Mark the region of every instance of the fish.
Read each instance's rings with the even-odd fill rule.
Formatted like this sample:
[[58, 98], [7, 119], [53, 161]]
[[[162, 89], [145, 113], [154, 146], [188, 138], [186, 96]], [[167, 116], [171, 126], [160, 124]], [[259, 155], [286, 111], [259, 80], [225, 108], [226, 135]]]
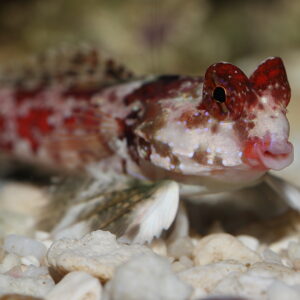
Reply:
[[[286, 115], [291, 93], [286, 71], [282, 59], [278, 57], [270, 57], [260, 63], [249, 78], [241, 69], [227, 62], [220, 62], [209, 66], [203, 76], [174, 75], [138, 76], [94, 49], [83, 51], [67, 51], [37, 58], [33, 65], [16, 72], [4, 72], [0, 78], [0, 151], [10, 157], [53, 169], [75, 173], [111, 172], [154, 183], [164, 181], [177, 183], [180, 187], [170, 184], [164, 185], [179, 191], [184, 198], [237, 190], [255, 185], [262, 181], [269, 170], [281, 170], [293, 162], [293, 146], [289, 141], [289, 123]], [[175, 208], [169, 221], [162, 226], [164, 230], [171, 225], [179, 202], [174, 200]], [[162, 227], [147, 235], [146, 241], [161, 232]], [[157, 192], [152, 184], [149, 190]]]

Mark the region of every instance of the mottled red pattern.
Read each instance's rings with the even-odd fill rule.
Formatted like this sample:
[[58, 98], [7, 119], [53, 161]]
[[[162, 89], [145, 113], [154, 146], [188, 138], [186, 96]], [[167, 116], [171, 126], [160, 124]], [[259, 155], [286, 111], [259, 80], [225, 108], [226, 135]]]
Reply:
[[257, 68], [250, 78], [250, 83], [251, 81], [253, 87], [260, 96], [261, 96], [267, 93], [270, 93], [277, 103], [281, 103], [285, 106], [287, 106], [290, 100], [291, 92], [287, 77], [286, 71], [281, 58], [277, 57], [273, 57], [268, 59], [261, 64]]
[[[218, 63], [211, 66], [206, 71], [203, 90], [203, 101], [199, 107], [208, 111], [216, 118], [220, 120], [228, 119], [235, 120], [239, 118], [244, 111], [257, 104], [259, 98], [255, 95], [261, 96], [270, 93], [277, 103], [281, 103], [285, 106], [287, 106], [289, 102], [291, 94], [290, 87], [288, 82], [286, 72], [282, 60], [277, 57], [267, 59], [258, 67], [249, 79], [241, 70], [232, 64], [224, 63]], [[226, 93], [225, 110], [218, 102], [213, 99], [213, 92], [216, 87], [223, 87]]]
[[[125, 103], [129, 104], [137, 100], [140, 101], [157, 101], [166, 98], [170, 98], [174, 97], [179, 96], [185, 93], [193, 94], [193, 90], [199, 87], [199, 84], [203, 81], [202, 77], [196, 77], [178, 76], [166, 75], [162, 76], [155, 80], [144, 84], [139, 88], [125, 98]], [[185, 85], [184, 83], [191, 83]]]
[[33, 151], [36, 152], [39, 146], [38, 135], [46, 135], [50, 133], [54, 128], [48, 123], [49, 118], [53, 112], [53, 111], [49, 109], [39, 108], [33, 108], [25, 115], [17, 118], [17, 131], [20, 137], [21, 137], [25, 140], [29, 141]]
[[4, 130], [5, 126], [5, 122], [4, 118], [0, 115], [0, 131]]
[[43, 87], [38, 87], [31, 90], [27, 90], [19, 89], [17, 88], [15, 92], [15, 101], [19, 104], [25, 101], [28, 101], [28, 99], [33, 99], [37, 97], [43, 90]]
[[[238, 119], [246, 108], [257, 101], [257, 97], [253, 92], [248, 78], [240, 69], [233, 65], [228, 63], [218, 63], [209, 67], [206, 72], [204, 81], [203, 92], [203, 100], [199, 108], [210, 112], [214, 117], [221, 120], [227, 119], [234, 120]], [[225, 89], [226, 97], [225, 105], [226, 109], [224, 109], [217, 101], [213, 99], [213, 92], [216, 87], [221, 87]]]

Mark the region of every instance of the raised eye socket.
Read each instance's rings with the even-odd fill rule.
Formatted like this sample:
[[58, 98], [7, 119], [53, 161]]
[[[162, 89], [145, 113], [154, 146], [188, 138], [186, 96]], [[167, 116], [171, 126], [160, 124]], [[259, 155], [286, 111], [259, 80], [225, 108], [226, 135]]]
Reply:
[[213, 99], [221, 103], [224, 103], [226, 100], [226, 93], [224, 88], [219, 86], [220, 87], [216, 87], [213, 92]]

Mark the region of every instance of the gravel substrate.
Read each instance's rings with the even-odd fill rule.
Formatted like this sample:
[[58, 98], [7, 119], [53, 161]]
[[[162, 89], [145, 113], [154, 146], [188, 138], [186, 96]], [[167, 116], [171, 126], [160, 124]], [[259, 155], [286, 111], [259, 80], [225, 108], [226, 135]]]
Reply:
[[[186, 300], [191, 299], [259, 299], [264, 300], [300, 299], [300, 215], [292, 210], [282, 215], [265, 221], [258, 221], [242, 228], [234, 235], [225, 233], [221, 225], [212, 227], [210, 234], [202, 235], [195, 233], [189, 235], [155, 240], [150, 244], [142, 245], [129, 245], [117, 240], [115, 236], [107, 231], [98, 230], [87, 234], [78, 226], [63, 230], [63, 234], [36, 231], [32, 222], [28, 220], [29, 216], [23, 216], [25, 222], [20, 234], [8, 234], [16, 230], [11, 225], [1, 241], [0, 256], [0, 300], [8, 299], [89, 300], [170, 299]], [[20, 228], [20, 215], [14, 217], [18, 224], [16, 228]], [[32, 196], [37, 193], [34, 188]], [[2, 217], [4, 224], [6, 219]]]

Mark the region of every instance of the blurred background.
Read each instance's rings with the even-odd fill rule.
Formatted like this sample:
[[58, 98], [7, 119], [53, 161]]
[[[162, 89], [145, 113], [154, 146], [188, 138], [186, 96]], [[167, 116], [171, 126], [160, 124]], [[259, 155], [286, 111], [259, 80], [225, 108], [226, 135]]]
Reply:
[[300, 108], [298, 97], [300, 97], [300, 85], [297, 80], [300, 75], [300, 2], [296, 0], [174, 0], [134, 0], [130, 1], [112, 0], [108, 1], [94, 0], [50, 0], [10, 0], [0, 2], [0, 66], [16, 61], [20, 62], [26, 57], [60, 47], [88, 44], [98, 47], [124, 63], [138, 74], [160, 73], [169, 74], [175, 73], [202, 75], [210, 64], [220, 61], [228, 61], [237, 65], [249, 75], [258, 63], [269, 56], [281, 56], [285, 62], [292, 89], [292, 100], [289, 106], [289, 118], [291, 122], [291, 138], [296, 148], [295, 155], [295, 163], [280, 174], [298, 184], [298, 173], [300, 169]]

